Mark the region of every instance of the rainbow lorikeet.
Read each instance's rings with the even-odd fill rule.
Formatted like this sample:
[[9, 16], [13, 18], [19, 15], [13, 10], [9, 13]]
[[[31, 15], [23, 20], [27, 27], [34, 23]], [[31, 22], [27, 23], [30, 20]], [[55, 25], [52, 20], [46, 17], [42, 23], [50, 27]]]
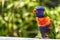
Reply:
[[42, 38], [47, 38], [48, 37], [48, 33], [50, 30], [50, 26], [51, 22], [50, 24], [50, 18], [48, 16], [44, 16], [44, 11], [45, 11], [44, 7], [40, 6], [37, 6], [33, 11], [36, 15], [36, 20], [38, 25], [38, 29], [39, 29], [42, 35]]

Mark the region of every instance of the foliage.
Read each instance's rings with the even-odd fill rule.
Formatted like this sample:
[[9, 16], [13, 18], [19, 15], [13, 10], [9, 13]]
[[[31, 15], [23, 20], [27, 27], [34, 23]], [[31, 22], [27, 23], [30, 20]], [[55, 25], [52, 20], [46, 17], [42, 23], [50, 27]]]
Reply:
[[[37, 27], [36, 21], [35, 21], [35, 14], [33, 13], [33, 10], [36, 6], [40, 5], [40, 3], [39, 0], [37, 1], [36, 0], [27, 0], [27, 1], [26, 0], [8, 0], [8, 1], [4, 1], [3, 7], [0, 5], [0, 7], [2, 7], [2, 9], [0, 10], [0, 13], [1, 15], [0, 15], [0, 36], [14, 36], [14, 37], [35, 37], [35, 36], [40, 36], [41, 39], [41, 35], [37, 35], [40, 34], [38, 30], [38, 27]], [[60, 20], [59, 17], [60, 17], [60, 11], [59, 10], [60, 10], [60, 6], [58, 6], [54, 8], [51, 8], [49, 9], [47, 6], [44, 6], [45, 7], [46, 11], [45, 10], [46, 13], [51, 19], [53, 23], [52, 24], [55, 24], [51, 26], [55, 26], [55, 31], [56, 31], [56, 38], [60, 38], [59, 34], [60, 35], [60, 31], [59, 30], [60, 30]], [[1, 4], [1, 3], [0, 3]], [[2, 11], [3, 11], [3, 12]]]

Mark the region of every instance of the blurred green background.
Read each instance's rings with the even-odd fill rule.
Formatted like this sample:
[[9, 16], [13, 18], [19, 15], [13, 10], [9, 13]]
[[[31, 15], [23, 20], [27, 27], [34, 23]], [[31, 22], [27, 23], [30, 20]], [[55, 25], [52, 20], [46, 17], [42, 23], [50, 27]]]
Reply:
[[53, 23], [52, 22], [52, 26], [54, 26], [55, 27], [56, 35], [55, 37], [58, 38], [60, 38], [60, 0], [1, 0], [0, 3], [0, 36], [5, 36], [18, 37], [32, 38], [38, 37], [41, 38], [41, 35], [38, 29], [37, 24], [35, 20], [35, 14], [33, 13], [33, 9], [37, 6], [41, 5], [44, 6], [46, 11], [45, 11], [48, 16], [49, 16]]

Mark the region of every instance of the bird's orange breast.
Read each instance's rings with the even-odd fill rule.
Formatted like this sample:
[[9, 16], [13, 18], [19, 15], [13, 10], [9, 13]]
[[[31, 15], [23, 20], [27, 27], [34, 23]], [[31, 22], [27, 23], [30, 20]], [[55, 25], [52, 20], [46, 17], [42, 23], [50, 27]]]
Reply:
[[38, 26], [46, 25], [50, 24], [50, 18], [48, 17], [44, 17], [42, 18], [36, 17], [36, 19]]

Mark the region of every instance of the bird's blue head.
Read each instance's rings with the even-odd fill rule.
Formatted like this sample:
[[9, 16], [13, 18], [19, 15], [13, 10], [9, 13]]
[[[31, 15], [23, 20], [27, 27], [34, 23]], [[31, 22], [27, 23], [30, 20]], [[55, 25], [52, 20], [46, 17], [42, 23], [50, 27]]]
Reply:
[[41, 6], [36, 7], [33, 11], [35, 14], [36, 12], [36, 17], [44, 17], [44, 13], [45, 9]]

